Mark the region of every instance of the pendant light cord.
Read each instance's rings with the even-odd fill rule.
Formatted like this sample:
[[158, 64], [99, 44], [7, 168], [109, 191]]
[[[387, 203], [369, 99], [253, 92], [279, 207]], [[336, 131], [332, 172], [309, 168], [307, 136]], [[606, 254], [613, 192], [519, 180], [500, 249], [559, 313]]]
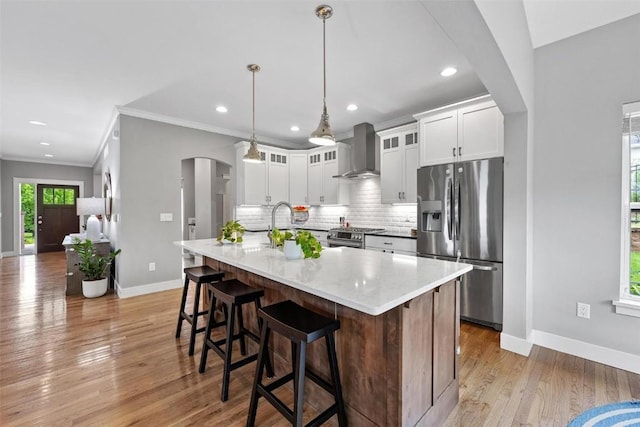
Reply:
[[323, 74], [323, 103], [325, 111], [324, 113], [326, 114], [326, 18], [323, 18]]
[[253, 83], [252, 88], [252, 97], [253, 101], [252, 110], [252, 141], [256, 141], [255, 134], [255, 71], [252, 71], [252, 79]]

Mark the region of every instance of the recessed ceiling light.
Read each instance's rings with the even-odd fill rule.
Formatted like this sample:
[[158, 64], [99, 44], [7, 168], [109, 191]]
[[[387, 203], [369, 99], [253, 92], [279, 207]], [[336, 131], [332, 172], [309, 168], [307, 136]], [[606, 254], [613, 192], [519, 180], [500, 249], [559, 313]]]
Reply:
[[46, 142], [40, 142], [40, 145], [46, 146], [50, 146], [50, 143]]
[[46, 126], [47, 124], [43, 122], [32, 120], [28, 122], [31, 123], [29, 124], [40, 126]]
[[43, 156], [48, 157], [53, 157], [53, 155], [51, 154], [46, 154]]
[[452, 67], [446, 67], [441, 73], [440, 72], [441, 76], [448, 77], [453, 75], [457, 73], [457, 69]]
[[221, 105], [216, 107], [216, 111], [220, 113], [225, 113], [229, 110], [224, 106]]
[[354, 104], [349, 104], [346, 109], [349, 111], [354, 111], [358, 109], [358, 106]]
[[291, 126], [290, 130], [294, 132], [297, 132], [301, 129], [299, 127], [294, 125], [295, 126]]

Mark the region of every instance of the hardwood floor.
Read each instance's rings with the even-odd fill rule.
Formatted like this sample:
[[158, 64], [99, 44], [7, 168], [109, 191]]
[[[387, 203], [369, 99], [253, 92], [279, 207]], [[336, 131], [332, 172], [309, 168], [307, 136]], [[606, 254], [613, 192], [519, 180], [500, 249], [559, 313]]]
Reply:
[[[149, 425], [209, 425], [213, 426], [244, 425], [254, 364], [232, 372], [229, 402], [219, 401], [222, 360], [210, 353], [206, 373], [198, 373], [200, 338], [193, 358], [187, 356], [188, 336], [186, 322], [181, 339], [174, 339], [180, 289], [126, 299], [118, 299], [112, 294], [96, 299], [64, 295], [65, 271], [64, 252], [0, 259], [0, 426], [98, 425], [102, 426]], [[580, 412], [595, 405], [640, 398], [640, 375], [535, 346], [529, 359], [500, 349], [498, 334], [492, 330], [464, 323], [461, 332], [461, 401], [447, 421], [446, 426], [563, 426]], [[261, 400], [258, 411], [258, 425], [288, 425], [276, 410]], [[281, 398], [290, 405], [291, 393], [284, 389]], [[307, 421], [317, 414], [312, 408], [305, 408]]]

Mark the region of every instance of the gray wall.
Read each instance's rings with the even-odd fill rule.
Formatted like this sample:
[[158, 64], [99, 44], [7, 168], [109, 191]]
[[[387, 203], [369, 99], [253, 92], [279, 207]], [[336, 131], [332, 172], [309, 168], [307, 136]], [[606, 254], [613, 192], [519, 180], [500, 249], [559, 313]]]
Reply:
[[486, 66], [486, 56], [478, 58], [474, 66], [483, 69], [482, 81], [496, 101], [504, 115], [505, 138], [504, 207], [504, 268], [503, 325], [502, 344], [506, 336], [529, 340], [533, 325], [532, 316], [532, 301], [533, 231], [532, 227], [533, 205], [532, 189], [533, 173], [532, 149], [534, 145], [534, 56], [524, 6], [521, 1], [496, 1], [476, 0], [475, 2], [497, 45], [500, 55], [492, 58], [492, 65]]
[[[107, 140], [99, 159], [97, 163], [94, 167], [94, 171], [99, 177], [100, 184], [99, 188], [103, 188], [106, 181], [105, 177], [105, 173], [109, 173], [111, 177], [112, 201], [112, 213], [110, 221], [103, 219], [102, 228], [103, 232], [109, 239], [112, 250], [120, 248], [119, 236], [120, 226], [119, 217], [121, 213], [120, 157], [120, 139], [113, 137], [114, 133], [119, 134], [120, 121], [117, 119], [109, 134], [110, 136]], [[116, 260], [115, 265], [115, 277], [116, 283], [119, 283], [120, 260], [123, 256], [119, 256]], [[101, 190], [100, 195], [104, 194]]]
[[195, 170], [195, 206], [196, 228], [196, 238], [200, 239], [213, 237], [217, 211], [214, 198], [214, 190], [216, 171], [216, 162], [209, 159], [200, 158], [196, 158], [194, 162]]
[[[121, 201], [118, 244], [122, 251], [118, 262], [119, 286], [127, 288], [179, 279], [181, 274], [181, 250], [172, 243], [182, 239], [182, 226], [180, 222], [180, 195], [182, 160], [197, 157], [214, 159], [233, 165], [235, 153], [233, 145], [239, 139], [231, 137], [127, 116], [120, 116], [120, 165], [119, 188]], [[173, 222], [159, 222], [160, 213], [173, 213]], [[156, 271], [148, 272], [149, 262], [156, 262]]]
[[[2, 252], [3, 254], [2, 247], [2, 229], [3, 227], [2, 222], [3, 224], [2, 215], [2, 207], [4, 206], [4, 202], [0, 203], [0, 258], [2, 258], [3, 257]], [[0, 201], [2, 201], [2, 181], [3, 183], [2, 174], [2, 161], [0, 158]]]
[[192, 217], [195, 218], [195, 173], [194, 164], [195, 159], [184, 159], [182, 162], [183, 208], [184, 213], [183, 236], [184, 241], [188, 239], [188, 218]]
[[12, 252], [14, 249], [14, 201], [13, 178], [48, 179], [59, 180], [80, 181], [84, 181], [84, 197], [89, 197], [93, 196], [93, 175], [92, 168], [86, 167], [69, 166], [5, 160], [0, 160], [2, 165], [1, 170], [1, 187], [2, 233], [1, 252]]
[[[534, 227], [536, 234], [534, 245], [534, 329], [634, 354], [640, 354], [640, 319], [614, 313], [611, 302], [619, 294], [621, 207], [621, 152], [622, 104], [640, 100], [640, 14], [627, 19], [539, 48], [535, 50], [535, 122]], [[578, 301], [591, 304], [591, 320], [576, 318], [576, 305]]]

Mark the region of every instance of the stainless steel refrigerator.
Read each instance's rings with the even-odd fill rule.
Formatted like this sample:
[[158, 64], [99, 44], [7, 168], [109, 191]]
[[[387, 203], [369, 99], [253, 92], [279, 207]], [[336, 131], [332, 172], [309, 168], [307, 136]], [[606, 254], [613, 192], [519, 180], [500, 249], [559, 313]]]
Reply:
[[503, 158], [487, 159], [424, 167], [418, 170], [417, 252], [419, 256], [465, 262], [473, 265], [474, 269], [464, 276], [461, 286], [461, 318], [502, 330], [503, 286]]

